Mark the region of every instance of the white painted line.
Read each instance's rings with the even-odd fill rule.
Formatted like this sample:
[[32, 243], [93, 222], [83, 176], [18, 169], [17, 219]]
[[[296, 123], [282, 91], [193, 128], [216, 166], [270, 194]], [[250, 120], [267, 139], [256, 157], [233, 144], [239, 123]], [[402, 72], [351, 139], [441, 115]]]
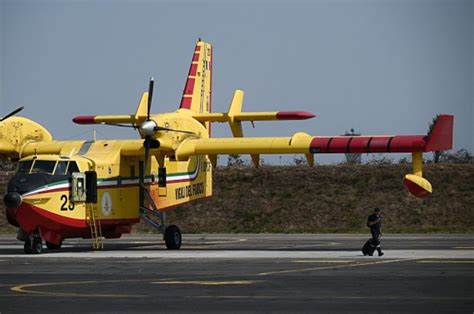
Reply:
[[27, 258], [32, 259], [37, 258], [41, 259], [46, 258], [133, 258], [189, 259], [298, 259], [302, 260], [315, 259], [359, 259], [363, 260], [384, 259], [474, 259], [474, 250], [387, 250], [382, 258], [376, 256], [370, 257], [363, 256], [360, 251], [277, 251], [221, 250], [181, 250], [175, 251], [159, 249], [155, 250], [132, 250], [100, 251], [76, 252], [55, 252], [51, 254], [45, 253], [37, 255], [16, 254], [14, 255], [0, 255], [1, 259], [14, 258]]

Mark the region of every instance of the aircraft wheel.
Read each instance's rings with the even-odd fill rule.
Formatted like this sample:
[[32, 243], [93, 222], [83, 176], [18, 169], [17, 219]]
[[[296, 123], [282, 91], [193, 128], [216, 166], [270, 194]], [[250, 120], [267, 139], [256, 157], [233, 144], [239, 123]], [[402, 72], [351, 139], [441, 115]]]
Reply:
[[51, 250], [57, 250], [61, 248], [62, 244], [62, 239], [61, 242], [58, 244], [56, 244], [46, 241], [45, 240], [47, 248]]
[[42, 252], [43, 247], [42, 244], [42, 239], [37, 237], [33, 239], [33, 242], [31, 246], [32, 252], [34, 254], [41, 254]]
[[180, 229], [175, 225], [171, 225], [166, 228], [165, 233], [165, 240], [167, 249], [174, 250], [178, 250], [181, 246], [182, 238]]
[[32, 251], [31, 241], [29, 239], [24, 242], [24, 253], [27, 254], [31, 254], [33, 250]]

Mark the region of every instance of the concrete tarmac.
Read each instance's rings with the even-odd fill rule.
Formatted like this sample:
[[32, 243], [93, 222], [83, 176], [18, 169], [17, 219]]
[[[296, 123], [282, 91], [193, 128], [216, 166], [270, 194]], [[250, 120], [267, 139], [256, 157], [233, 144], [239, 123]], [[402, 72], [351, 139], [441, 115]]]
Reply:
[[184, 235], [182, 250], [168, 252], [159, 236], [128, 236], [118, 240], [106, 240], [104, 251], [91, 251], [89, 240], [67, 240], [60, 251], [47, 251], [40, 255], [24, 255], [22, 245], [13, 235], [0, 237], [0, 313], [51, 312], [220, 312], [304, 312], [371, 313], [390, 312], [445, 313], [472, 313], [474, 309], [474, 235], [385, 235], [382, 241], [385, 253], [383, 257], [364, 257], [360, 250], [368, 235], [240, 235]]

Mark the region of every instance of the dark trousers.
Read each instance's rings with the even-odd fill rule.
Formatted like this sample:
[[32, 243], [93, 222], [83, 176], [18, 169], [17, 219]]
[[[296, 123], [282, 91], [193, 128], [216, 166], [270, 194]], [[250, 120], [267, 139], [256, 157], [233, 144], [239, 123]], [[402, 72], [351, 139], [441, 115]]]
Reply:
[[376, 231], [371, 231], [372, 237], [372, 242], [375, 247], [376, 245], [377, 250], [380, 251], [381, 249], [380, 241], [381, 235], [381, 233]]

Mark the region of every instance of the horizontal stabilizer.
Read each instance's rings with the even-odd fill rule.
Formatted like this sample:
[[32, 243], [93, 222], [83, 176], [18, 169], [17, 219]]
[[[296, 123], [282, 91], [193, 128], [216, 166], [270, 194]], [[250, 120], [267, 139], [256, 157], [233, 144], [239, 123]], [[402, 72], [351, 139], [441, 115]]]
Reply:
[[148, 92], [144, 92], [137, 107], [136, 113], [131, 115], [99, 115], [77, 116], [73, 118], [73, 122], [77, 124], [133, 124], [138, 125], [146, 119], [147, 115], [148, 96]]

